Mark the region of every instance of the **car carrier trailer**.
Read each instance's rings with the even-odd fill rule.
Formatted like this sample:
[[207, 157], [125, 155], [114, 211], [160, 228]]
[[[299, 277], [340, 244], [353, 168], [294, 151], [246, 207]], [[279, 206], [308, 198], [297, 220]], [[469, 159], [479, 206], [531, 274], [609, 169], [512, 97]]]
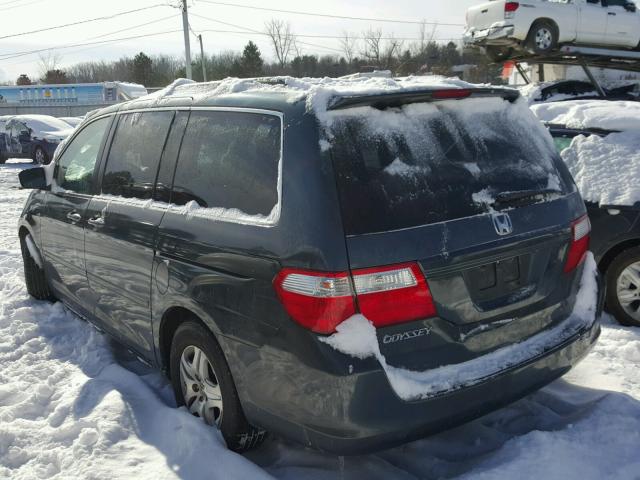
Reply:
[[532, 83], [520, 63], [537, 64], [548, 64], [581, 66], [589, 80], [594, 86], [600, 96], [606, 97], [604, 90], [591, 71], [591, 67], [612, 69], [625, 71], [640, 72], [640, 51], [599, 48], [593, 47], [564, 46], [551, 54], [537, 55], [529, 53], [523, 53], [509, 59], [514, 62], [516, 68], [526, 83]]

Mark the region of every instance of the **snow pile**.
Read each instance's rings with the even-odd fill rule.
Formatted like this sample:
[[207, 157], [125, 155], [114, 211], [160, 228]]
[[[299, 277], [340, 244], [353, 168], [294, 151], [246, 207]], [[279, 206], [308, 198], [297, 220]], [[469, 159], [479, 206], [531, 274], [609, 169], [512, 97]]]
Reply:
[[[525, 98], [529, 104], [533, 104], [542, 101], [543, 93], [542, 93], [544, 89], [557, 83], [558, 82], [545, 82], [541, 83], [532, 83], [519, 87], [518, 88], [523, 98]], [[550, 96], [543, 101], [547, 102], [556, 102], [579, 98], [582, 97], [591, 96], [590, 97], [599, 95], [595, 88], [593, 90], [575, 95], [571, 94], [564, 94], [558, 93]]]
[[[332, 480], [337, 478], [370, 480], [463, 478], [501, 480], [514, 477], [524, 480], [544, 478], [570, 480], [635, 479], [640, 468], [640, 329], [623, 328], [608, 320], [592, 353], [567, 376], [523, 400], [463, 426], [395, 449], [368, 455], [341, 458], [273, 437], [261, 448], [242, 457], [225, 450], [216, 431], [201, 424], [183, 409], [175, 410], [167, 380], [110, 344], [106, 338], [60, 306], [31, 300], [25, 292], [16, 223], [29, 192], [16, 189], [18, 170], [27, 166], [11, 160], [0, 168], [0, 325], [0, 478], [23, 480], [49, 478], [57, 480], [112, 479], [259, 479], [263, 478]], [[356, 325], [355, 335], [371, 335], [371, 326]]]
[[640, 201], [640, 184], [638, 180], [640, 176], [640, 132], [623, 132], [610, 134], [604, 138], [594, 135], [588, 137], [580, 136], [574, 138], [569, 148], [565, 149], [561, 154], [573, 176], [584, 200], [604, 205], [610, 205], [631, 206]]
[[227, 450], [217, 430], [208, 427], [185, 411], [174, 407], [169, 385], [160, 374], [129, 360], [141, 374], [137, 374], [119, 363], [107, 338], [58, 304], [39, 302], [29, 298], [25, 290], [16, 224], [28, 192], [15, 189], [18, 170], [10, 163], [0, 168], [0, 200], [3, 205], [0, 222], [0, 479], [29, 480], [39, 478], [70, 480], [92, 478], [135, 479], [257, 479], [270, 477], [254, 464]]
[[530, 106], [534, 113], [542, 122], [561, 125], [571, 128], [580, 129], [600, 129], [616, 131], [640, 130], [640, 102], [626, 101], [582, 100], [554, 103], [544, 103]]
[[308, 107], [320, 117], [326, 112], [334, 98], [339, 97], [417, 91], [427, 89], [442, 89], [473, 88], [478, 86], [458, 79], [439, 76], [415, 76], [400, 78], [392, 78], [385, 72], [376, 72], [376, 74], [360, 74], [337, 78], [308, 78], [280, 77], [253, 79], [228, 78], [220, 81], [198, 83], [184, 79], [177, 80], [162, 90], [138, 99], [138, 101], [151, 101], [160, 102], [168, 97], [193, 97], [195, 101], [202, 101], [213, 97], [243, 93], [271, 92], [285, 94], [290, 102], [294, 102], [306, 99]]
[[477, 192], [472, 195], [472, 200], [476, 203], [482, 205], [488, 209], [488, 210], [493, 211], [493, 205], [495, 204], [496, 200], [491, 193], [490, 189], [484, 189], [479, 192]]
[[525, 362], [562, 343], [580, 331], [591, 326], [596, 320], [597, 294], [597, 267], [593, 257], [590, 253], [585, 263], [583, 274], [573, 313], [569, 318], [557, 326], [539, 333], [524, 341], [499, 349], [480, 358], [459, 364], [445, 366], [422, 372], [411, 371], [389, 365], [380, 350], [375, 328], [363, 315], [356, 315], [337, 327], [337, 333], [326, 339], [320, 339], [342, 353], [359, 358], [375, 357], [384, 369], [391, 385], [396, 393], [404, 400], [411, 401], [422, 399], [441, 393], [473, 385], [506, 369]]

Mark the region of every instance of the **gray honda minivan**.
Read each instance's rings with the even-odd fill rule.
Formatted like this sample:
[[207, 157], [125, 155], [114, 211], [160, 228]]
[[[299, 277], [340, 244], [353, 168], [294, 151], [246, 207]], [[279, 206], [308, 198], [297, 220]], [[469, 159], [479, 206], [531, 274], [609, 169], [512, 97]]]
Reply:
[[[407, 84], [391, 79], [379, 90], [333, 89], [326, 78], [305, 90], [301, 80], [253, 79], [226, 89], [224, 82], [176, 86], [162, 94], [112, 106], [91, 114], [59, 149], [51, 166], [21, 171], [22, 186], [33, 189], [19, 223], [27, 289], [37, 299], [57, 300], [169, 375], [178, 403], [222, 432], [230, 448], [241, 451], [259, 444], [267, 430], [328, 452], [354, 454], [391, 447], [468, 421], [518, 399], [563, 375], [588, 352], [598, 335], [603, 293], [588, 250], [590, 228], [583, 202], [544, 128], [534, 119], [513, 89]], [[343, 346], [363, 340], [342, 325], [363, 317], [378, 339], [376, 356], [361, 355]], [[411, 388], [399, 388], [398, 379], [412, 379]]]

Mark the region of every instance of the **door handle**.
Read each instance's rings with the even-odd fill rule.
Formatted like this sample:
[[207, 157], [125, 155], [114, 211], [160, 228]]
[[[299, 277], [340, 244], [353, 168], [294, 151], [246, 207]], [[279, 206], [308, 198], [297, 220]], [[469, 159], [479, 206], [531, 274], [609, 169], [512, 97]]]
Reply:
[[66, 216], [67, 218], [73, 222], [78, 222], [82, 220], [82, 219], [81, 215], [76, 212], [69, 212]]
[[611, 16], [615, 16], [618, 15], [614, 12], [608, 12], [608, 15]]
[[104, 226], [105, 222], [103, 218], [101, 216], [97, 216], [97, 217], [90, 218], [87, 222], [91, 225], [96, 227], [100, 227]]

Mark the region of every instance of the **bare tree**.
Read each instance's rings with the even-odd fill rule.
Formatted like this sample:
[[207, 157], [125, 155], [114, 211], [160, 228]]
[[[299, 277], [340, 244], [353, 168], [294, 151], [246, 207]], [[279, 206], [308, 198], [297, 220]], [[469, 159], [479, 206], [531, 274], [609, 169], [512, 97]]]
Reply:
[[404, 42], [395, 38], [393, 33], [383, 44], [381, 55], [382, 67], [386, 69], [393, 69], [393, 67], [397, 65], [397, 61], [401, 53], [402, 48]]
[[265, 24], [266, 32], [271, 39], [276, 57], [281, 68], [283, 68], [287, 65], [290, 55], [296, 51], [296, 39], [294, 34], [292, 33], [290, 23], [279, 20], [273, 19], [269, 22]]
[[59, 66], [62, 59], [62, 57], [60, 54], [49, 51], [46, 55], [41, 53], [39, 56], [39, 63], [38, 61], [40, 77], [44, 78], [46, 76], [47, 72], [58, 69]]
[[356, 37], [349, 33], [350, 32], [345, 31], [342, 38], [340, 40], [340, 46], [347, 61], [350, 65], [352, 63], [355, 57], [358, 42]]
[[419, 30], [419, 39], [414, 45], [414, 54], [418, 56], [423, 56], [427, 49], [428, 45], [434, 42], [435, 37], [438, 26], [437, 24], [432, 24], [430, 28], [424, 19], [420, 25]]
[[361, 55], [369, 61], [375, 63], [375, 66], [381, 67], [381, 59], [382, 37], [382, 29], [373, 30], [375, 29], [371, 28], [369, 30], [363, 33], [363, 44], [361, 52]]
[[374, 63], [377, 68], [391, 69], [396, 63], [403, 45], [403, 41], [396, 39], [392, 36], [384, 40], [383, 33], [381, 29], [374, 30], [370, 29], [363, 33], [363, 38], [364, 46], [361, 54], [369, 61]]

